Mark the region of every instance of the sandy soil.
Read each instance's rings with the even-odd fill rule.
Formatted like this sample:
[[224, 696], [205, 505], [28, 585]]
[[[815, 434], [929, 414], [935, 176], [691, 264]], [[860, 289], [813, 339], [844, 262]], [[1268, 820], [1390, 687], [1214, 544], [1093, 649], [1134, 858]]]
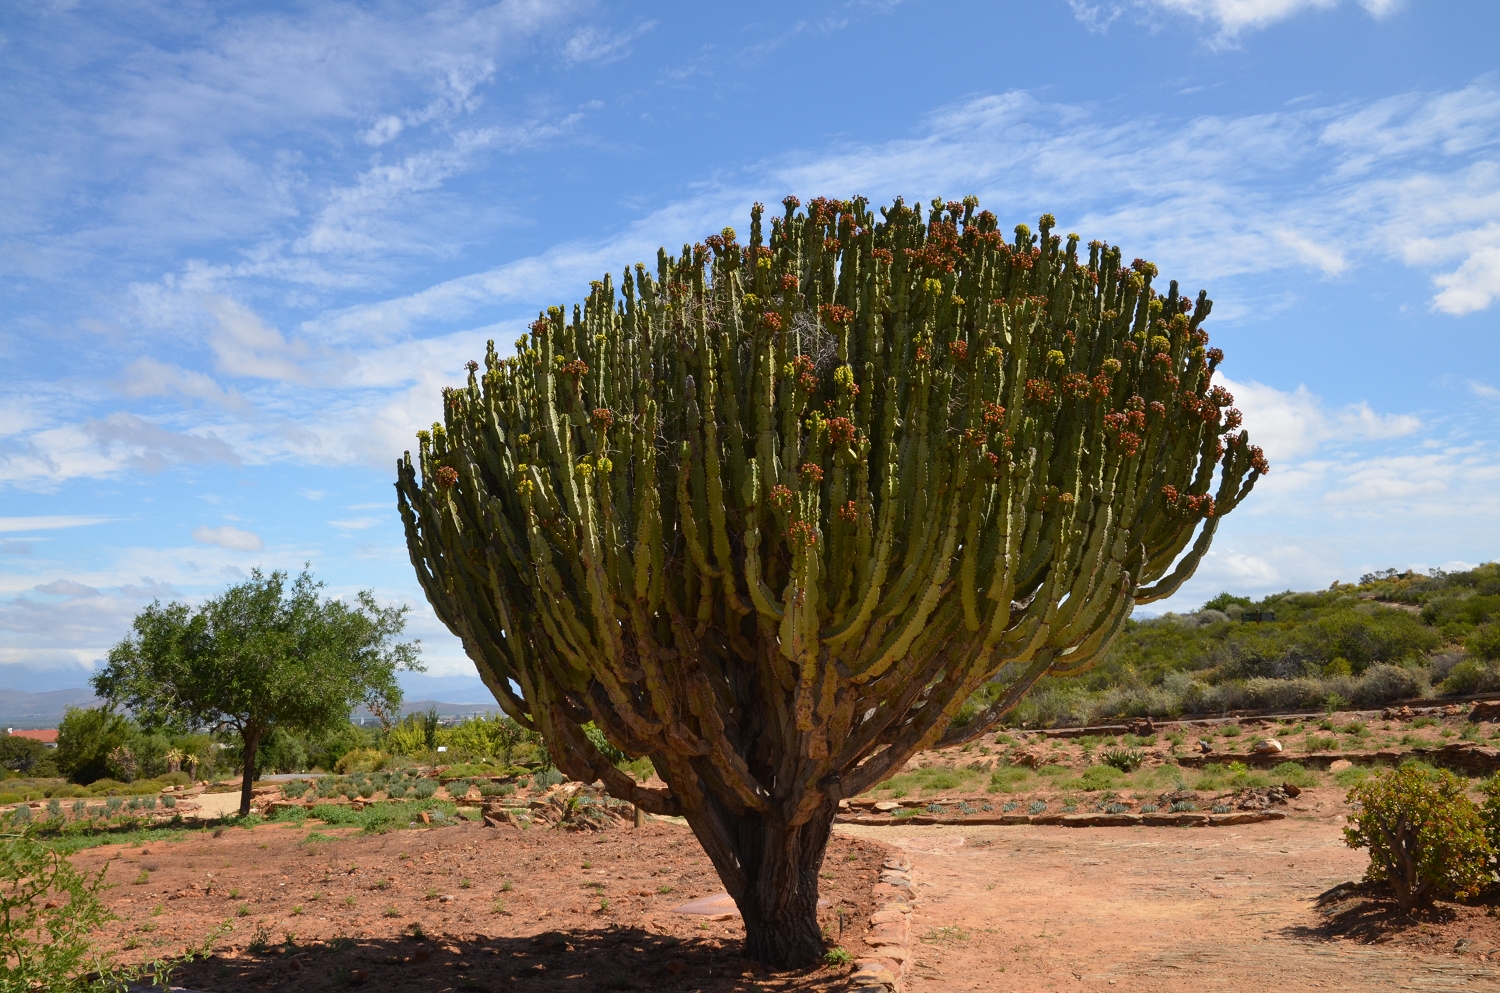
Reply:
[[[384, 991], [641, 989], [714, 993], [739, 990], [830, 991], [843, 988], [848, 967], [770, 975], [738, 956], [744, 932], [738, 918], [719, 920], [671, 913], [682, 902], [719, 891], [722, 886], [689, 830], [659, 822], [595, 834], [469, 825], [368, 835], [310, 825], [299, 828], [277, 824], [190, 833], [185, 840], [138, 847], [109, 846], [87, 850], [73, 857], [79, 868], [94, 870], [109, 862], [107, 902], [120, 919], [103, 936], [131, 962], [178, 954], [226, 922], [233, 928], [214, 941], [215, 957], [183, 969], [174, 981], [189, 988], [221, 993], [256, 990], [309, 991], [350, 984]], [[822, 881], [825, 933], [856, 956], [867, 953], [861, 937], [873, 906], [870, 894], [887, 847], [841, 836], [831, 843]]]
[[839, 825], [837, 834], [885, 842], [905, 851], [913, 864], [920, 900], [913, 921], [915, 963], [908, 988], [915, 993], [955, 990], [1167, 991], [1352, 990], [1500, 990], [1500, 922], [1481, 907], [1440, 906], [1418, 922], [1396, 921], [1387, 904], [1342, 891], [1319, 908], [1318, 895], [1363, 874], [1367, 855], [1345, 847], [1335, 820], [1304, 817], [1234, 828], [878, 827]]

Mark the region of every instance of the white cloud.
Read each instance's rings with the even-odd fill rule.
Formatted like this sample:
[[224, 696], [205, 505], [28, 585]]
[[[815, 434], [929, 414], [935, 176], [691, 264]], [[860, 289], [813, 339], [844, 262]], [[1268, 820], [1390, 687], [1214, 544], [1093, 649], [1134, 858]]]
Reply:
[[615, 34], [590, 26], [585, 26], [573, 34], [563, 47], [563, 57], [566, 62], [573, 65], [586, 62], [605, 63], [612, 62], [629, 54], [628, 43], [655, 27], [656, 21], [645, 21], [626, 31]]
[[288, 341], [277, 329], [268, 325], [248, 307], [221, 295], [205, 298], [206, 309], [217, 319], [218, 330], [210, 339], [220, 371], [236, 376], [261, 378], [304, 384], [313, 378], [306, 366], [314, 357], [314, 351], [306, 341]]
[[193, 540], [204, 544], [215, 545], [237, 551], [257, 551], [265, 547], [262, 539], [252, 532], [226, 525], [216, 528], [201, 526], [195, 528], [192, 533]]
[[1500, 389], [1478, 381], [1473, 380], [1469, 380], [1468, 384], [1472, 392], [1476, 395], [1482, 398], [1492, 400], [1500, 400]]
[[[1103, 0], [1094, 4], [1083, 0], [1068, 0], [1075, 16], [1092, 30], [1103, 31], [1115, 20], [1130, 11], [1146, 16], [1157, 13], [1165, 13], [1188, 17], [1215, 26], [1218, 32], [1215, 44], [1231, 44], [1242, 34], [1266, 28], [1274, 24], [1305, 13], [1332, 10], [1344, 0]], [[1388, 16], [1403, 7], [1403, 0], [1356, 0], [1358, 6], [1378, 20]]]
[[97, 443], [100, 450], [119, 458], [122, 465], [148, 472], [158, 472], [174, 462], [202, 463], [219, 462], [238, 464], [239, 459], [231, 447], [211, 432], [203, 435], [174, 432], [131, 414], [118, 411], [102, 419], [85, 421], [81, 432]]
[[329, 525], [343, 530], [363, 530], [383, 524], [389, 524], [391, 519], [386, 517], [362, 517], [360, 518], [327, 521]]
[[1347, 445], [1363, 441], [1393, 439], [1412, 435], [1421, 429], [1423, 423], [1416, 416], [1407, 414], [1378, 414], [1362, 401], [1331, 411], [1303, 385], [1290, 393], [1257, 382], [1239, 383], [1219, 374], [1215, 379], [1235, 396], [1235, 405], [1244, 412], [1246, 426], [1251, 432], [1253, 441], [1263, 447], [1271, 461], [1298, 459], [1309, 455], [1330, 444]]
[[76, 515], [52, 515], [42, 516], [0, 517], [0, 532], [27, 532], [68, 528], [106, 523], [114, 519], [109, 517]]
[[1434, 309], [1451, 314], [1460, 315], [1488, 308], [1500, 295], [1500, 244], [1477, 248], [1454, 272], [1435, 276], [1433, 282], [1442, 289], [1433, 299]]
[[120, 387], [121, 392], [130, 397], [154, 397], [174, 394], [193, 399], [207, 400], [238, 411], [248, 412], [251, 406], [237, 390], [221, 388], [210, 376], [149, 358], [140, 358], [125, 368]]
[[53, 596], [76, 598], [83, 597], [97, 597], [102, 595], [98, 589], [66, 579], [59, 579], [48, 583], [35, 586], [34, 591]]

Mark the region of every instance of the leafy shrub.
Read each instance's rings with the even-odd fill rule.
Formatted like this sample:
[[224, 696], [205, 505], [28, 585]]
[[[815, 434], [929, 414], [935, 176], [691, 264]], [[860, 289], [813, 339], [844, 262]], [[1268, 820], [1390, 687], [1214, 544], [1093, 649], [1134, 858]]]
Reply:
[[291, 780], [282, 784], [282, 791], [285, 796], [295, 799], [303, 797], [308, 792], [309, 784], [306, 780]]
[[1028, 812], [1033, 815], [1039, 814], [1045, 811], [1047, 807], [1047, 802], [1040, 800], [1035, 800], [1029, 805]]
[[506, 796], [514, 793], [514, 787], [486, 781], [480, 784], [479, 790], [481, 797], [488, 798]]
[[402, 782], [394, 782], [387, 787], [387, 793], [390, 798], [395, 799], [402, 799], [408, 794], [408, 787]]
[[437, 783], [433, 780], [424, 778], [419, 780], [412, 786], [412, 791], [418, 800], [426, 800], [432, 798], [435, 794], [437, 790]]
[[383, 768], [390, 760], [391, 756], [385, 752], [372, 748], [358, 748], [344, 754], [337, 762], [335, 767], [339, 772], [346, 773], [357, 771], [368, 772]]
[[1500, 660], [1500, 621], [1492, 621], [1476, 628], [1463, 640], [1466, 652], [1484, 660], [1495, 661]]
[[1188, 812], [1194, 812], [1198, 809], [1195, 802], [1188, 800], [1172, 802], [1169, 808], [1169, 812], [1173, 813]]
[[1408, 765], [1374, 775], [1349, 791], [1348, 802], [1356, 808], [1344, 833], [1348, 847], [1369, 849], [1371, 861], [1365, 878], [1389, 883], [1398, 905], [1407, 912], [1443, 893], [1462, 897], [1476, 893], [1487, 877], [1486, 865], [1491, 855], [1479, 809], [1466, 797], [1464, 781], [1451, 773]]
[[1144, 752], [1138, 748], [1127, 748], [1111, 747], [1105, 749], [1102, 754], [1102, 760], [1104, 764], [1126, 773], [1132, 772], [1143, 764], [1145, 757]]
[[79, 873], [66, 858], [27, 835], [0, 837], [0, 954], [0, 991], [45, 990], [61, 993], [115, 989], [117, 973], [111, 961], [89, 934], [113, 918], [98, 898], [105, 869], [92, 876]]
[[1479, 658], [1466, 658], [1454, 666], [1447, 677], [1439, 686], [1440, 693], [1450, 695], [1463, 695], [1487, 692], [1500, 687], [1500, 672]]
[[1299, 788], [1306, 788], [1316, 786], [1319, 781], [1317, 775], [1298, 762], [1284, 762], [1275, 767], [1274, 774], [1283, 782]]
[[550, 767], [533, 775], [533, 789], [543, 790], [562, 783], [565, 777], [556, 769]]

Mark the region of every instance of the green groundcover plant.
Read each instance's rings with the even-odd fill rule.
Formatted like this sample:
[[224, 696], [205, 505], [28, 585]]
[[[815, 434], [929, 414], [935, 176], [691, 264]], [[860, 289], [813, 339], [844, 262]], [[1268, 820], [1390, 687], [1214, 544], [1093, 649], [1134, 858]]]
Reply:
[[1356, 809], [1344, 834], [1348, 847], [1369, 849], [1371, 860], [1365, 878], [1388, 883], [1399, 907], [1408, 912], [1431, 901], [1438, 895], [1465, 897], [1475, 894], [1489, 878], [1488, 862], [1492, 855], [1479, 808], [1465, 794], [1465, 781], [1451, 773], [1408, 765], [1372, 776], [1349, 791], [1348, 800]]
[[90, 938], [89, 933], [113, 917], [97, 897], [103, 886], [104, 868], [94, 875], [79, 873], [64, 856], [24, 833], [0, 836], [0, 957], [0, 993], [29, 993], [36, 990], [64, 993], [118, 988], [117, 976], [109, 958]]

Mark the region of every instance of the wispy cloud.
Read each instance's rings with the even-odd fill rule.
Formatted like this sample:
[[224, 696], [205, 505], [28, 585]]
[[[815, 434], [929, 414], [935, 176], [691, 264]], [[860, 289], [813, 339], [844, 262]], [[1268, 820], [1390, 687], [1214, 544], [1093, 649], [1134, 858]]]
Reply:
[[[1347, 0], [1099, 0], [1067, 0], [1076, 18], [1092, 30], [1104, 31], [1117, 19], [1132, 14], [1143, 18], [1165, 14], [1189, 18], [1217, 29], [1211, 43], [1221, 46], [1234, 44], [1240, 36], [1304, 14], [1332, 10]], [[1388, 16], [1404, 6], [1403, 0], [1352, 0], [1377, 20]]]
[[630, 55], [629, 43], [654, 28], [657, 23], [653, 20], [646, 20], [622, 32], [612, 33], [591, 25], [581, 28], [570, 37], [563, 47], [563, 58], [570, 66], [588, 62], [604, 64]]
[[214, 545], [236, 551], [260, 551], [264, 546], [264, 542], [256, 533], [226, 525], [216, 528], [200, 526], [193, 530], [192, 536], [195, 541], [205, 544]]
[[0, 532], [29, 532], [86, 526], [106, 523], [114, 519], [109, 517], [76, 515], [52, 515], [52, 516], [8, 517], [0, 517]]

